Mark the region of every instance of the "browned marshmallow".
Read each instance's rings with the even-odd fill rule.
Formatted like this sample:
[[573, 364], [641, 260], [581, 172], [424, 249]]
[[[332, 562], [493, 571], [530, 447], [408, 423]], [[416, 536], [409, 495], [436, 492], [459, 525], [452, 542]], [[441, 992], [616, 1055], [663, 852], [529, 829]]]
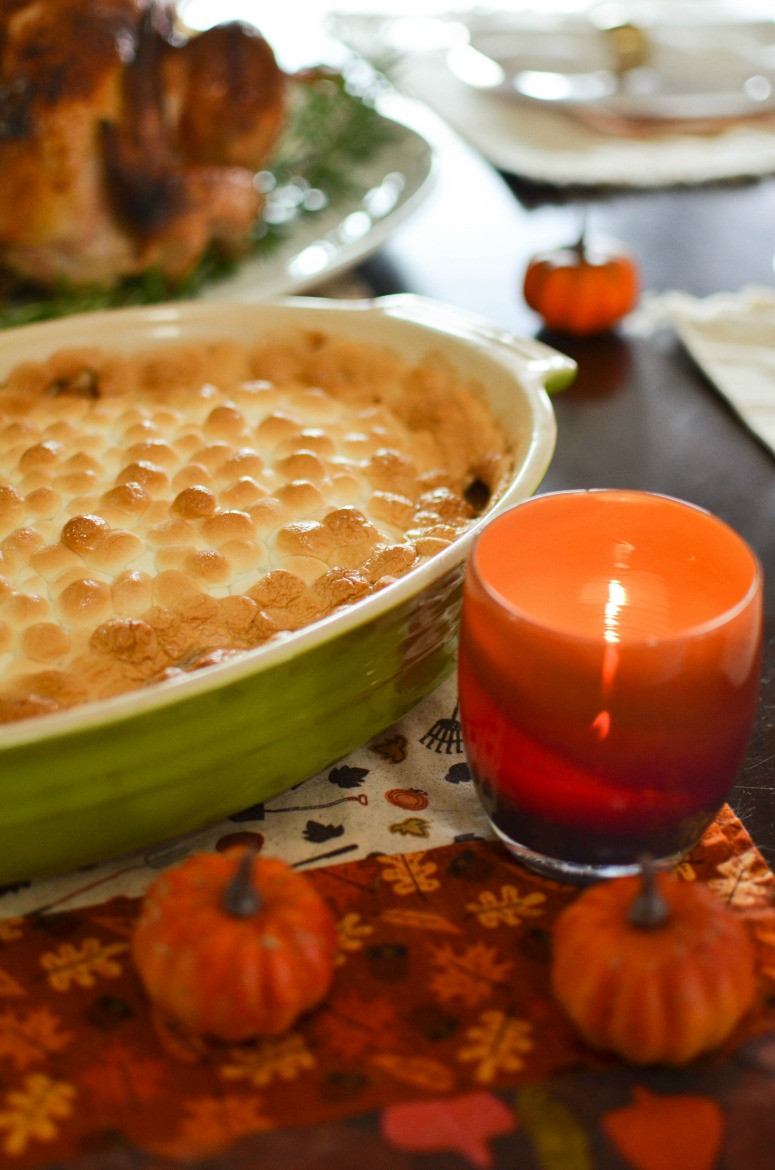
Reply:
[[209, 341], [161, 346], [128, 357], [93, 348], [64, 350], [36, 362], [20, 363], [0, 386], [0, 722], [40, 716], [224, 662], [286, 631], [296, 630], [386, 587], [456, 539], [474, 515], [464, 496], [467, 483], [481, 479], [496, 496], [510, 463], [506, 445], [475, 387], [465, 386], [437, 356], [411, 366], [391, 352], [313, 330], [252, 345]]

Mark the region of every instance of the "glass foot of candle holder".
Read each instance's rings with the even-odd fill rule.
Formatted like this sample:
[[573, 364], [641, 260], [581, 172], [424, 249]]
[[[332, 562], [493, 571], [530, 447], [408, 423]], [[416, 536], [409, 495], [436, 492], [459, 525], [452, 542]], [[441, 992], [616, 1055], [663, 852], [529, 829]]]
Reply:
[[[510, 839], [497, 826], [492, 825], [493, 831], [515, 860], [540, 876], [562, 883], [577, 885], [589, 885], [599, 881], [640, 874], [642, 866], [641, 862], [592, 864], [564, 860], [540, 854]], [[650, 859], [654, 868], [658, 870], [672, 870], [686, 857], [686, 851], [662, 858]]]

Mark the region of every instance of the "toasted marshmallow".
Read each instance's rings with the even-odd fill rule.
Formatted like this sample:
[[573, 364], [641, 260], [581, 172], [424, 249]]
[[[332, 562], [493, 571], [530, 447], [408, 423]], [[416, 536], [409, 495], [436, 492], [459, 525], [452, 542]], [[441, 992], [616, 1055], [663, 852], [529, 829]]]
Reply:
[[478, 396], [436, 357], [410, 366], [390, 352], [311, 331], [254, 345], [212, 342], [169, 345], [126, 357], [94, 348], [63, 350], [40, 362], [19, 363], [0, 387], [0, 722], [39, 716], [214, 665], [382, 590], [457, 538], [474, 516], [463, 489], [478, 478], [497, 496], [510, 461], [503, 437]]

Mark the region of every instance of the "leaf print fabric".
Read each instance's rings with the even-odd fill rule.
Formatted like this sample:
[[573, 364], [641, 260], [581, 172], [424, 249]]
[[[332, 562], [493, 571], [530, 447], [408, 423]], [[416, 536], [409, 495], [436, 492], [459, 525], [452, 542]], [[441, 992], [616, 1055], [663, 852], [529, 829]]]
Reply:
[[454, 1087], [455, 1081], [453, 1072], [442, 1062], [423, 1057], [399, 1057], [393, 1054], [386, 1053], [373, 1056], [369, 1062], [375, 1067], [384, 1070], [398, 1081], [421, 1089], [429, 1094], [440, 1094], [448, 1092]]
[[[181, 1166], [213, 1157], [224, 1170], [295, 1165], [286, 1145], [272, 1146], [272, 1134], [289, 1134], [304, 1120], [300, 1146], [347, 1118], [359, 1118], [353, 1133], [339, 1128], [337, 1140], [355, 1142], [350, 1165], [370, 1164], [357, 1140], [380, 1140], [365, 1118], [426, 1102], [431, 1117], [453, 1116], [470, 1101], [489, 1102], [493, 1134], [515, 1131], [526, 1167], [553, 1166], [552, 1141], [559, 1142], [569, 1170], [585, 1170], [586, 1130], [550, 1087], [582, 1074], [603, 1079], [610, 1071], [621, 1102], [629, 1072], [619, 1061], [586, 1049], [550, 997], [548, 973], [553, 922], [577, 892], [544, 880], [517, 865], [497, 843], [478, 841], [315, 868], [308, 875], [328, 903], [337, 922], [339, 946], [334, 986], [328, 999], [285, 1034], [234, 1046], [184, 1034], [160, 1017], [147, 1001], [129, 957], [128, 943], [140, 900], [123, 897], [75, 911], [21, 918], [0, 944], [0, 968], [17, 987], [0, 993], [0, 1165], [11, 1170], [107, 1170], [131, 1164], [137, 1170]], [[763, 987], [758, 1007], [703, 1072], [702, 1093], [729, 1091], [730, 1069], [746, 1070], [746, 1062], [729, 1060], [743, 1042], [764, 1044], [775, 1025], [775, 879], [732, 814], [725, 810], [681, 869], [683, 880], [705, 882], [739, 910], [758, 948]], [[461, 1145], [440, 1131], [434, 1148], [397, 1125], [397, 1157], [456, 1146], [482, 1166], [496, 1165], [486, 1140]], [[756, 1076], [775, 1078], [774, 1039]], [[246, 1149], [244, 1142], [257, 1143], [254, 1156], [221, 1153]], [[749, 1108], [757, 1093], [739, 1093], [740, 1108]], [[282, 1150], [272, 1162], [267, 1150]]]
[[6, 1133], [1, 1146], [9, 1158], [24, 1154], [29, 1146], [37, 1142], [51, 1142], [57, 1135], [59, 1121], [69, 1117], [73, 1110], [74, 1087], [68, 1083], [58, 1082], [43, 1074], [38, 1073], [26, 1076], [21, 1088], [7, 1093], [0, 1101], [0, 1131]]
[[274, 1080], [291, 1081], [314, 1067], [315, 1059], [306, 1046], [304, 1038], [295, 1032], [279, 1037], [273, 1037], [254, 1045], [235, 1048], [230, 1052], [229, 1061], [220, 1068], [220, 1074], [227, 1080], [248, 1080], [256, 1089], [270, 1085]]
[[503, 1012], [490, 1010], [482, 1013], [477, 1024], [467, 1031], [468, 1046], [459, 1051], [458, 1058], [462, 1061], [472, 1062], [475, 1066], [474, 1079], [479, 1084], [493, 1084], [501, 1073], [514, 1073], [524, 1068], [526, 1056], [534, 1047], [531, 1025], [527, 1021], [510, 1017]]
[[4, 969], [0, 968], [0, 999], [7, 997], [22, 997], [26, 995], [24, 987]]
[[459, 999], [469, 1006], [474, 1006], [489, 998], [494, 988], [500, 985], [505, 985], [514, 966], [513, 961], [499, 961], [497, 948], [482, 943], [475, 943], [458, 952], [451, 945], [431, 949], [435, 972], [431, 980], [431, 988], [442, 1002]]
[[0, 1062], [5, 1058], [11, 1061], [17, 1069], [23, 1069], [45, 1060], [47, 1055], [64, 1050], [73, 1038], [73, 1033], [60, 1031], [60, 1020], [45, 1006], [26, 1012], [6, 1011], [0, 1014]]
[[383, 865], [382, 880], [392, 886], [395, 893], [401, 896], [408, 896], [416, 893], [425, 894], [438, 890], [440, 883], [436, 877], [437, 865], [432, 861], [426, 859], [426, 854], [407, 854], [396, 857], [380, 859]]
[[476, 916], [480, 924], [493, 929], [502, 923], [518, 927], [524, 919], [540, 916], [546, 895], [534, 891], [524, 896], [513, 886], [503, 886], [499, 892], [485, 891], [481, 896], [478, 903], [469, 905], [467, 909]]
[[20, 936], [22, 929], [23, 919], [19, 918], [9, 918], [5, 919], [0, 919], [0, 943], [12, 941]]
[[44, 954], [41, 958], [41, 965], [48, 973], [48, 981], [51, 987], [58, 991], [68, 991], [73, 984], [86, 988], [91, 988], [99, 978], [115, 978], [122, 972], [121, 964], [116, 961], [116, 956], [129, 949], [126, 943], [103, 944], [96, 938], [88, 938], [77, 948], [69, 944], [63, 944], [58, 951]]
[[109, 1109], [130, 1100], [135, 1106], [144, 1106], [162, 1096], [166, 1067], [164, 1062], [154, 1057], [150, 1057], [119, 1041], [106, 1045], [103, 1059], [86, 1070], [81, 1077], [81, 1082], [89, 1091], [91, 1101], [102, 1109]]
[[427, 838], [430, 834], [430, 824], [426, 818], [418, 817], [408, 817], [401, 821], [390, 824], [389, 831], [394, 834], [409, 837], [414, 836], [420, 838]]
[[432, 912], [420, 910], [407, 909], [402, 907], [397, 907], [385, 911], [380, 915], [383, 922], [412, 929], [458, 934], [461, 928], [449, 919]]

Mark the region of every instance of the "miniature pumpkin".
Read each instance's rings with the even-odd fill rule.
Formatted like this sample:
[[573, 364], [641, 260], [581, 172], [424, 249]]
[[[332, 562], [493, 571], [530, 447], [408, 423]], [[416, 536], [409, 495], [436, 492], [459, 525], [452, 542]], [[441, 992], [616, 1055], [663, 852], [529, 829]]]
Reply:
[[606, 332], [634, 307], [638, 299], [640, 280], [638, 266], [633, 256], [620, 245], [611, 243], [588, 247], [583, 233], [575, 245], [539, 253], [530, 259], [524, 276], [523, 295], [528, 305], [541, 316], [550, 329], [577, 335], [583, 335]]
[[653, 874], [647, 865], [643, 877], [622, 877], [590, 887], [560, 913], [555, 928], [551, 973], [553, 993], [585, 1040], [593, 1047], [613, 1052], [638, 1065], [657, 1063], [679, 1066], [722, 1043], [753, 1003], [756, 988], [754, 948], [742, 921], [708, 888], [697, 882], [686, 882], [666, 873]]
[[309, 880], [278, 859], [257, 857], [252, 849], [236, 849], [221, 853], [199, 853], [161, 874], [148, 890], [132, 938], [132, 958], [149, 997], [163, 1015], [187, 1030], [233, 1042], [284, 1032], [302, 1014], [322, 1001], [332, 982], [336, 949], [336, 929], [329, 907]]

